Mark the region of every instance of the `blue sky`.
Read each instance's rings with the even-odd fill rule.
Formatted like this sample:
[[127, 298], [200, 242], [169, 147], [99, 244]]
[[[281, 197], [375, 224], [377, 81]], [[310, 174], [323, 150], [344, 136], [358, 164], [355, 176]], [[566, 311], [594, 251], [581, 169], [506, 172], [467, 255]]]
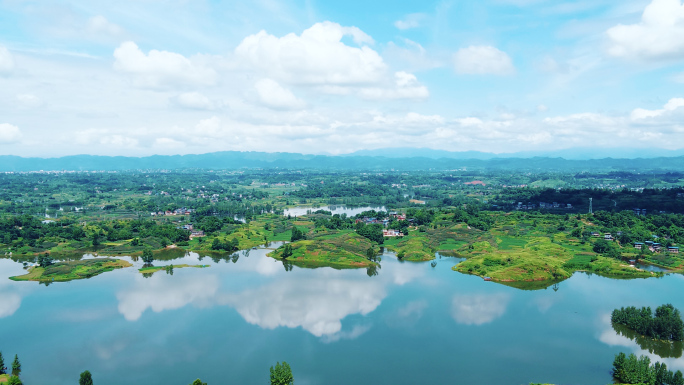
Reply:
[[42, 1], [0, 0], [0, 154], [47, 156], [78, 154], [135, 155], [200, 153], [227, 150], [274, 151], [333, 154], [388, 147], [423, 147], [454, 151], [478, 150], [498, 153], [586, 148], [684, 148], [684, 6], [680, 0], [572, 1], [530, 0], [455, 1], [257, 1], [251, 2], [156, 0], [130, 1]]

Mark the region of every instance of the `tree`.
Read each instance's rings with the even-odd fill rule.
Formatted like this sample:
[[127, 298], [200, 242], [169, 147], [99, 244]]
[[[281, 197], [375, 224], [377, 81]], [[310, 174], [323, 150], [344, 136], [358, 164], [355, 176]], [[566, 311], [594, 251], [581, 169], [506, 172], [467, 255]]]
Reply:
[[366, 252], [366, 256], [369, 261], [375, 261], [377, 257], [377, 254], [374, 248], [372, 246], [368, 248]]
[[141, 257], [143, 262], [146, 264], [151, 264], [154, 260], [153, 254], [151, 250], [152, 249], [146, 248], [147, 249], [143, 250], [142, 257]]
[[42, 255], [38, 258], [38, 262], [39, 266], [44, 268], [49, 266], [53, 264], [53, 260], [49, 255]]
[[18, 376], [11, 376], [8, 381], [7, 384], [8, 385], [24, 385]]
[[207, 385], [207, 383], [203, 382], [199, 379], [197, 379], [191, 384], [189, 385]]
[[162, 248], [166, 248], [168, 245], [168, 240], [166, 238], [162, 238], [160, 243]]
[[305, 234], [295, 226], [293, 226], [291, 238], [291, 242], [294, 242], [301, 239], [305, 239]]
[[291, 246], [292, 245], [287, 244], [283, 247], [283, 251], [281, 257], [283, 258], [281, 259], [286, 259], [291, 256], [293, 255], [293, 250]]
[[100, 242], [99, 237], [101, 236], [97, 232], [93, 234], [92, 241], [93, 246], [99, 246], [100, 244]]
[[285, 362], [282, 363], [282, 366], [279, 362], [275, 365], [275, 369], [273, 366], [270, 369], [270, 385], [293, 385], [293, 377], [291, 369], [289, 365]]
[[12, 363], [12, 375], [17, 376], [21, 373], [21, 365], [17, 355], [15, 353], [15, 357], [13, 362]]
[[93, 382], [91, 373], [87, 370], [80, 374], [79, 385], [93, 385]]
[[4, 359], [1, 352], [0, 353], [0, 374], [5, 374], [5, 370]]

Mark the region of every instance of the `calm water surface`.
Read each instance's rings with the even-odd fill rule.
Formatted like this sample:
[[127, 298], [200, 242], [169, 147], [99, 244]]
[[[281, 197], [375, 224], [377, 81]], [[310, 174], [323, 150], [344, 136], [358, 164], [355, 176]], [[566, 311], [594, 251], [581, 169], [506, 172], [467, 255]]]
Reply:
[[347, 216], [354, 216], [361, 213], [365, 211], [373, 210], [380, 211], [386, 211], [385, 206], [372, 207], [368, 206], [364, 207], [350, 207], [342, 205], [332, 205], [330, 206], [313, 207], [307, 206], [300, 206], [287, 209], [284, 210], [284, 215], [287, 216], [287, 215], [298, 216], [306, 215], [308, 211], [314, 212], [318, 210], [323, 210], [330, 211], [334, 214], [347, 214]]
[[684, 279], [680, 274], [645, 280], [614, 280], [580, 273], [552, 288], [533, 291], [516, 289], [451, 271], [458, 259], [442, 257], [433, 268], [430, 263], [400, 263], [392, 255], [384, 255], [378, 275], [369, 276], [366, 270], [302, 269], [285, 270], [282, 263], [264, 256], [268, 250], [259, 249], [232, 261], [215, 261], [192, 254], [172, 263], [211, 264], [207, 269], [176, 269], [173, 276], [160, 272], [146, 279], [134, 268], [113, 271], [91, 279], [43, 286], [33, 282], [12, 282], [7, 277], [23, 273], [21, 264], [0, 259], [0, 349], [7, 358], [19, 353], [23, 366], [23, 378], [26, 384], [75, 384], [81, 371], [90, 369], [97, 384], [187, 384], [198, 377], [211, 385], [268, 383], [268, 367], [283, 359], [292, 365], [297, 384], [525, 384], [544, 381], [559, 384], [610, 384], [613, 355], [621, 351], [647, 354], [675, 369], [684, 369], [681, 347], [670, 349], [651, 346], [611, 327], [608, 314], [617, 306], [655, 306], [668, 302], [684, 310]]

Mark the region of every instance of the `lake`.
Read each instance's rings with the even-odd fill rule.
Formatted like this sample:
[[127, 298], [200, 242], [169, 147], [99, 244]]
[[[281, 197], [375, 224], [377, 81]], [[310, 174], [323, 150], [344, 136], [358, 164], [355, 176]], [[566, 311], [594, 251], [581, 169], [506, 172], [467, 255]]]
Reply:
[[[292, 366], [296, 384], [526, 384], [543, 381], [559, 384], [611, 384], [610, 368], [617, 352], [644, 354], [664, 361], [629, 338], [612, 330], [609, 313], [618, 306], [656, 306], [668, 302], [684, 310], [684, 276], [670, 275], [658, 279], [616, 280], [580, 273], [554, 287], [535, 291], [516, 289], [450, 270], [459, 259], [439, 257], [436, 264], [399, 262], [390, 254], [383, 255], [379, 275], [369, 276], [366, 270], [337, 270], [330, 268], [285, 270], [282, 263], [264, 256], [269, 250], [259, 249], [240, 253], [239, 259], [218, 262], [192, 254], [171, 263], [208, 264], [212, 267], [176, 269], [171, 276], [161, 271], [146, 279], [135, 268], [117, 270], [89, 279], [45, 286], [34, 282], [13, 282], [6, 277], [22, 274], [22, 265], [6, 259], [0, 260], [0, 348], [7, 362], [18, 352], [23, 366], [22, 378], [26, 384], [76, 384], [81, 371], [90, 369], [97, 385], [157, 383], [186, 385], [199, 377], [210, 385], [268, 383], [268, 368], [283, 359]], [[664, 354], [669, 369], [684, 369], [680, 350]]]
[[289, 208], [284, 210], [284, 215], [299, 216], [306, 215], [308, 211], [314, 212], [318, 210], [323, 210], [330, 211], [334, 214], [345, 214], [348, 216], [354, 216], [361, 213], [365, 211], [373, 210], [378, 211], [386, 211], [385, 206], [372, 207], [368, 206], [364, 207], [352, 207], [341, 205], [331, 205], [329, 206], [314, 207], [306, 206], [300, 206]]

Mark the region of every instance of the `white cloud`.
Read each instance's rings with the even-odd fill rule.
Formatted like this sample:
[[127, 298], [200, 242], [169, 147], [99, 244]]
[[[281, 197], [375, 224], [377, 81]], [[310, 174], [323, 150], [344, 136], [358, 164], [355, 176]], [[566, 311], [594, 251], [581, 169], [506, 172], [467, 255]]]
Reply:
[[[374, 41], [357, 27], [344, 27], [338, 24], [327, 21], [313, 25], [299, 36], [292, 33], [279, 38], [263, 31], [245, 38], [235, 50], [235, 54], [246, 68], [255, 68], [267, 74], [270, 78], [292, 84], [324, 85], [351, 85], [373, 83], [381, 81], [386, 71], [386, 65], [380, 55], [366, 45]], [[341, 41], [344, 36], [350, 36], [359, 47], [348, 46]]]
[[415, 75], [401, 71], [395, 73], [394, 85], [384, 88], [378, 87], [362, 88], [359, 93], [362, 98], [369, 99], [424, 99], [429, 96], [429, 92], [426, 86], [419, 83]]
[[608, 48], [608, 53], [614, 56], [635, 58], [647, 60], [654, 59], [679, 59], [684, 58], [684, 6], [680, 0], [653, 0], [645, 8], [640, 23], [625, 25], [620, 24], [607, 30], [607, 34], [610, 44]]
[[664, 105], [663, 109], [654, 110], [650, 110], [639, 108], [633, 110], [630, 116], [632, 120], [637, 120], [658, 117], [668, 113], [676, 110], [684, 106], [684, 98], [672, 98]]
[[91, 34], [99, 34], [106, 35], [114, 37], [123, 35], [124, 30], [119, 26], [109, 21], [102, 15], [98, 15], [91, 18], [87, 21], [86, 27], [86, 31]]
[[409, 14], [404, 17], [404, 19], [395, 21], [394, 24], [395, 27], [401, 30], [405, 30], [420, 27], [421, 23], [426, 17], [426, 15], [422, 13], [412, 13], [414, 14]]
[[174, 98], [173, 101], [179, 106], [191, 109], [210, 110], [214, 108], [214, 104], [204, 95], [198, 92], [189, 92], [187, 93], [183, 93]]
[[18, 142], [22, 136], [20, 131], [18, 127], [7, 123], [2, 123], [4, 124], [0, 124], [0, 144], [9, 144]]
[[14, 70], [15, 64], [14, 59], [12, 55], [6, 47], [0, 45], [0, 75], [8, 74]]
[[304, 102], [296, 97], [290, 90], [284, 88], [274, 80], [266, 78], [256, 82], [255, 87], [256, 90], [261, 103], [271, 108], [280, 109], [300, 109], [306, 106]]
[[457, 323], [468, 325], [480, 325], [491, 322], [500, 317], [505, 313], [510, 297], [509, 295], [502, 293], [497, 294], [474, 294], [454, 295], [452, 302], [452, 316]]
[[155, 88], [183, 85], [213, 85], [216, 81], [217, 74], [213, 69], [177, 53], [165, 51], [152, 50], [147, 54], [141, 51], [135, 43], [129, 41], [121, 44], [114, 52], [115, 61], [114, 68], [119, 71], [133, 75], [137, 86]]
[[43, 105], [43, 101], [40, 98], [35, 95], [31, 94], [18, 94], [20, 95], [16, 95], [16, 99], [19, 104], [23, 107], [30, 108], [34, 108], [39, 107]]
[[466, 48], [461, 49], [454, 54], [454, 64], [456, 72], [460, 74], [485, 74], [506, 75], [514, 73], [515, 69], [510, 58], [507, 54], [492, 46], [471, 46]]

